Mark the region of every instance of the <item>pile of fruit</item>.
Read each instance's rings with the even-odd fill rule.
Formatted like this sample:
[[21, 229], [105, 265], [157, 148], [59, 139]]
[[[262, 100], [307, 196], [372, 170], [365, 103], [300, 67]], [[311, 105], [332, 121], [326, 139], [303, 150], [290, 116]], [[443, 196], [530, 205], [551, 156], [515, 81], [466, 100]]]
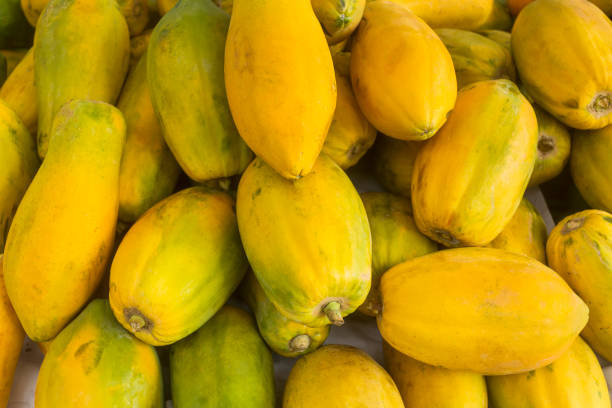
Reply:
[[[610, 408], [608, 389], [595, 353], [612, 362], [612, 40], [612, 0], [252, 0], [2, 0], [0, 17], [0, 252], [0, 408], [6, 405], [24, 335], [39, 343], [46, 353], [36, 385], [36, 407], [162, 407], [171, 398], [175, 407], [379, 407]], [[375, 319], [384, 342], [385, 368], [357, 347], [324, 344], [331, 324], [341, 326], [346, 318]], [[583, 206], [577, 209], [569, 198], [559, 206], [566, 212], [549, 237], [539, 212], [523, 196], [528, 185], [573, 190]], [[281, 401], [275, 401], [273, 353], [298, 359], [289, 376]], [[388, 191], [359, 193], [345, 171], [358, 163]], [[169, 358], [169, 371], [162, 375], [159, 354]], [[243, 300], [245, 308], [227, 305], [229, 298]]]

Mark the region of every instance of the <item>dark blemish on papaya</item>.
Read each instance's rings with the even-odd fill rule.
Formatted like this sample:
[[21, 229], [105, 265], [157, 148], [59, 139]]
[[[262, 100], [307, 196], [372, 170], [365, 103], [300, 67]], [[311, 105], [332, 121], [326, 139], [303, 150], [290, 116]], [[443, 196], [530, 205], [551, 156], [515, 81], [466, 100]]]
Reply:
[[535, 375], [535, 370], [531, 370], [533, 371], [528, 372], [526, 379], [529, 380], [531, 380]]
[[573, 238], [571, 237], [570, 237], [564, 241], [564, 246], [571, 246], [574, 242]]
[[83, 354], [86, 350], [94, 341], [95, 340], [91, 340], [91, 341], [85, 343], [78, 347], [74, 354], [74, 357], [77, 358]]
[[609, 223], [612, 223], [612, 217], [605, 216], [604, 215], [603, 220]]
[[253, 200], [258, 196], [261, 194], [261, 189], [262, 191], [261, 187], [259, 188], [257, 188], [252, 194], [252, 198]]
[[548, 155], [549, 155], [549, 153], [555, 150], [555, 146], [554, 139], [548, 135], [542, 134], [539, 139], [538, 142], [538, 150], [540, 157], [544, 157]]
[[567, 100], [561, 105], [565, 105], [565, 106], [573, 109], [577, 109], [579, 106], [579, 102], [576, 100]]

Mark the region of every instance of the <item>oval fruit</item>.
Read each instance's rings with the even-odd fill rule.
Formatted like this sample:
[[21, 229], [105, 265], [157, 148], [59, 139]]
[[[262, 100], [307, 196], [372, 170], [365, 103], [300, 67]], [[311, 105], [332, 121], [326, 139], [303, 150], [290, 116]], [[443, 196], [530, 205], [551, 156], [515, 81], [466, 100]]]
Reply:
[[[512, 12], [515, 16], [519, 13], [521, 9], [534, 0], [508, 0], [508, 3]], [[612, 15], [612, 0], [588, 0], [594, 4], [607, 14]]]
[[20, 0], [21, 6], [25, 16], [31, 26], [36, 27], [39, 18], [46, 6], [50, 0]]
[[379, 134], [373, 148], [373, 168], [374, 174], [378, 182], [388, 191], [402, 196], [409, 197], [411, 193], [411, 186], [414, 164], [418, 152], [425, 143], [417, 142], [404, 141], [384, 136]]
[[[131, 38], [130, 41], [130, 71], [133, 70], [146, 52], [152, 35], [153, 29], [148, 29], [139, 35]], [[146, 62], [145, 65], [146, 68]]]
[[18, 49], [0, 49], [0, 53], [6, 58], [7, 64], [7, 74], [8, 76], [23, 59], [30, 50], [27, 48], [20, 48]]
[[283, 398], [283, 408], [342, 407], [394, 408], [404, 408], [400, 395], [395, 384], [387, 372], [366, 353], [354, 347], [345, 345], [326, 345], [318, 350], [299, 359], [291, 370], [286, 385]]
[[571, 345], [588, 321], [588, 307], [553, 270], [530, 258], [498, 249], [484, 248], [458, 248], [428, 254], [396, 266], [383, 275], [381, 282], [383, 309], [378, 315], [378, 327], [384, 339], [400, 352], [425, 363], [456, 370], [467, 370], [488, 375], [501, 375], [523, 372], [547, 365], [563, 354]]
[[34, 60], [33, 49], [30, 49], [8, 77], [6, 81], [0, 89], [0, 98], [20, 117], [30, 134], [34, 136], [37, 132], [38, 112], [38, 107], [35, 84], [34, 83]]
[[447, 246], [483, 246], [492, 241], [511, 219], [525, 191], [535, 162], [537, 139], [537, 122], [532, 107], [513, 82], [502, 80], [476, 82], [459, 93], [456, 106], [444, 127], [435, 138], [427, 142], [417, 155], [412, 178], [412, 203], [416, 223], [422, 233]]
[[445, 122], [448, 114], [453, 108], [456, 98], [456, 79], [451, 56], [438, 37], [422, 20], [400, 5], [385, 1], [376, 1], [368, 4], [362, 22], [353, 38], [350, 70], [353, 88], [361, 110], [372, 125], [385, 135], [404, 140], [422, 140], [431, 138]]
[[426, 22], [430, 26], [436, 28], [442, 27], [472, 30], [482, 27], [493, 12], [495, 0], [471, 0], [467, 1], [445, 0], [390, 0], [394, 2], [405, 6], [411, 11]]
[[366, 4], [366, 0], [344, 0], [340, 1], [334, 0], [311, 0], [312, 8], [320, 23], [329, 44], [335, 44], [342, 41], [350, 36], [357, 27], [361, 21]]
[[510, 30], [512, 28], [513, 20], [512, 16], [508, 7], [506, 0], [494, 0], [493, 7], [491, 12], [487, 19], [478, 29], [482, 30], [483, 29]]
[[508, 32], [499, 30], [491, 29], [486, 30], [479, 30], [477, 33], [489, 39], [494, 41], [503, 47], [506, 55], [506, 66], [505, 70], [509, 78], [510, 79], [515, 82], [517, 81], [517, 73], [512, 54], [511, 47], [511, 34]]
[[157, 0], [158, 12], [160, 16], [163, 16], [173, 8], [178, 2], [178, 0]]
[[116, 0], [120, 11], [125, 19], [131, 36], [136, 36], [143, 32], [149, 23], [149, 10], [147, 4], [147, 0]]
[[339, 325], [343, 323], [342, 317], [352, 313], [365, 299], [370, 288], [371, 272], [371, 236], [366, 213], [360, 198], [349, 178], [328, 156], [322, 154], [315, 163], [312, 173], [294, 181], [284, 179], [259, 158], [255, 159], [242, 176], [237, 192], [237, 215], [241, 238], [251, 266], [265, 293], [278, 310], [290, 319], [313, 327], [317, 327], [333, 323]]

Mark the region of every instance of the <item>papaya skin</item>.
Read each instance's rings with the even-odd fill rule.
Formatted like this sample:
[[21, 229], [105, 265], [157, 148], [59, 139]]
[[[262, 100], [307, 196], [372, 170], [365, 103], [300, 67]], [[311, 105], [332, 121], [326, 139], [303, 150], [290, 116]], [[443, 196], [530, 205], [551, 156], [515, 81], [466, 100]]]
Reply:
[[414, 163], [418, 152], [425, 143], [419, 142], [404, 141], [388, 137], [383, 135], [379, 135], [373, 148], [374, 174], [378, 182], [389, 192], [402, 196], [409, 197], [411, 193], [411, 184], [414, 167]]
[[34, 177], [19, 206], [8, 234], [4, 257], [4, 274], [7, 291], [17, 314], [28, 336], [35, 341], [45, 341], [55, 337], [86, 303], [97, 287], [111, 254], [117, 220], [119, 171], [120, 160], [125, 140], [125, 124], [122, 114], [107, 103], [76, 100], [65, 105], [56, 117], [52, 131], [53, 137], [49, 154]]
[[38, 107], [35, 84], [34, 83], [34, 62], [33, 49], [30, 49], [28, 52], [11, 73], [0, 89], [0, 98], [10, 107], [14, 110], [23, 122], [27, 129], [34, 139], [37, 132], [38, 114]]
[[366, 4], [366, 0], [311, 0], [312, 7], [314, 12], [321, 24], [327, 40], [329, 44], [336, 44], [348, 38], [354, 31], [360, 23]]
[[142, 56], [146, 53], [152, 32], [152, 29], [150, 29], [145, 31], [139, 35], [131, 38], [130, 41], [130, 70], [133, 70], [141, 59]]
[[9, 75], [21, 61], [25, 56], [30, 49], [24, 48], [22, 49], [4, 49], [0, 50], [0, 54], [1, 54], [6, 58], [7, 62], [7, 75]]

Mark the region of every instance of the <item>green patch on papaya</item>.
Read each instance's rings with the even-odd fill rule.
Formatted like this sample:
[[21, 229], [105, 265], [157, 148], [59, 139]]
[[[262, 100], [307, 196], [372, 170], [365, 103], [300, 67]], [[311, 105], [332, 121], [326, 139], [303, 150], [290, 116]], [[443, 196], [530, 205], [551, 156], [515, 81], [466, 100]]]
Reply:
[[604, 215], [603, 220], [609, 223], [612, 223], [612, 217], [605, 216]]

